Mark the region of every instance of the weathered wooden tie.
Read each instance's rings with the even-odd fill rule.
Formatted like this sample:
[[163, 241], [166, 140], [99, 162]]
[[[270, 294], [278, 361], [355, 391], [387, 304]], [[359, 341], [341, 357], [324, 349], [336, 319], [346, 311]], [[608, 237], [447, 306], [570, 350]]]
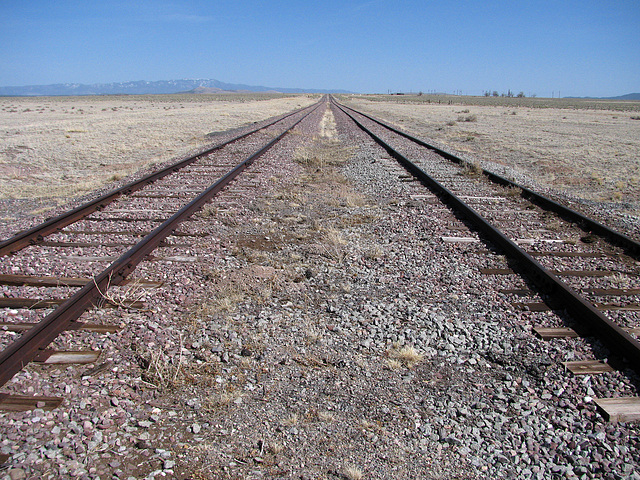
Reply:
[[595, 403], [607, 421], [614, 422], [627, 422], [640, 420], [640, 397], [620, 397], [618, 398], [613, 398], [595, 399]]
[[582, 361], [575, 361], [561, 362], [565, 367], [575, 375], [588, 375], [605, 373], [614, 371], [614, 369], [607, 363], [597, 360], [584, 360]]

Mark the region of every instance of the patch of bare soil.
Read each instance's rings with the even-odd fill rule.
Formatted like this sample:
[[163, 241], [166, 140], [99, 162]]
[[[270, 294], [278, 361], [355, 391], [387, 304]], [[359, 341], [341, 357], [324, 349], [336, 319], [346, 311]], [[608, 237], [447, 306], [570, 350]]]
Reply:
[[514, 173], [528, 177], [539, 185], [590, 201], [607, 202], [611, 207], [636, 215], [640, 215], [640, 123], [635, 112], [581, 108], [578, 103], [573, 107], [555, 108], [545, 105], [543, 109], [530, 106], [505, 106], [429, 104], [425, 102], [404, 104], [397, 101], [370, 101], [360, 97], [349, 101], [350, 105], [392, 122], [401, 128], [422, 138], [428, 139], [448, 150], [472, 161], [490, 162], [511, 168]]
[[[69, 198], [87, 193], [131, 174], [146, 166], [179, 157], [213, 142], [212, 132], [219, 132], [278, 115], [313, 103], [317, 99], [304, 95], [278, 98], [254, 96], [238, 97], [166, 95], [162, 96], [145, 96], [0, 98], [0, 200], [14, 200], [11, 205], [23, 205], [28, 209], [45, 209], [67, 202]], [[5, 220], [15, 219], [13, 207], [0, 216]]]

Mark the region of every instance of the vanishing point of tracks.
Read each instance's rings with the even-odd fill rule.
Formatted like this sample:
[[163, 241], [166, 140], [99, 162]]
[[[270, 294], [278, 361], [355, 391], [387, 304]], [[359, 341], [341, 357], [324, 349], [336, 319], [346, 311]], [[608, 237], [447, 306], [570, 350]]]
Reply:
[[[323, 102], [275, 120], [131, 184], [0, 243], [3, 269], [0, 281], [13, 294], [2, 299], [7, 318], [3, 330], [23, 333], [11, 344], [4, 338], [0, 361], [0, 385], [6, 385], [27, 363], [95, 363], [98, 351], [53, 351], [49, 347], [62, 332], [79, 330], [107, 333], [116, 331], [116, 326], [84, 322], [81, 317], [94, 306], [118, 305], [118, 299], [109, 292], [128, 283], [136, 288], [151, 288], [157, 283], [127, 278], [142, 262], [153, 260], [156, 247], [167, 248], [171, 253], [164, 259], [179, 262], [181, 252], [189, 248], [189, 239], [200, 234], [188, 227], [188, 219], [236, 179], [236, 184], [260, 172], [240, 174]], [[401, 165], [391, 172], [415, 187], [414, 202], [443, 203], [451, 207], [459, 218], [452, 218], [449, 231], [442, 231], [442, 242], [484, 242], [488, 245], [486, 274], [508, 279], [502, 293], [512, 298], [514, 307], [541, 313], [537, 332], [544, 337], [595, 335], [617, 355], [566, 363], [567, 368], [579, 374], [603, 372], [612, 367], [640, 370], [640, 347], [635, 336], [640, 326], [638, 315], [638, 243], [517, 185], [467, 166], [454, 157], [407, 136], [353, 110], [332, 102], [333, 115], [342, 122], [356, 122]], [[62, 399], [34, 394], [30, 395], [0, 394], [0, 407], [7, 409], [55, 408]], [[607, 416], [620, 420], [637, 418], [637, 399], [597, 399]], [[69, 294], [63, 300], [42, 300], [36, 291], [43, 287]], [[61, 257], [78, 265], [73, 276], [55, 260]], [[44, 309], [54, 309], [42, 319], [37, 313]], [[526, 283], [514, 279], [513, 272], [522, 274]], [[18, 310], [23, 320], [12, 320]], [[429, 187], [433, 193], [427, 195], [422, 185]], [[603, 352], [594, 348], [594, 357]]]

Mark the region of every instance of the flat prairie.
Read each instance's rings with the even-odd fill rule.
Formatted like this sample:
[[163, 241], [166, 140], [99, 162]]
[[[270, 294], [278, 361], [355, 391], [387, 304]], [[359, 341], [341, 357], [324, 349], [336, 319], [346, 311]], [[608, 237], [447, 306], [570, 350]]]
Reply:
[[[310, 95], [249, 94], [245, 95], [178, 95], [67, 97], [0, 97], [0, 220], [8, 222], [43, 212], [119, 180], [150, 165], [185, 156], [213, 142], [209, 134], [234, 128], [309, 105], [319, 97]], [[533, 187], [577, 198], [622, 215], [640, 216], [640, 102], [578, 99], [500, 98], [423, 95], [386, 96], [362, 95], [337, 96], [349, 105], [375, 115], [472, 162], [481, 164]]]
[[70, 198], [80, 196], [125, 177], [149, 165], [182, 157], [215, 141], [208, 134], [242, 126], [312, 104], [319, 96], [266, 94], [222, 95], [183, 95], [62, 97], [0, 97], [0, 219], [10, 221], [21, 215], [37, 213], [67, 202]]
[[414, 134], [472, 162], [477, 162], [521, 181], [529, 182], [540, 188], [547, 189], [591, 202], [597, 202], [612, 210], [640, 216], [640, 102], [583, 99], [498, 98], [419, 95], [385, 96], [341, 96], [348, 105], [389, 121], [406, 131]]

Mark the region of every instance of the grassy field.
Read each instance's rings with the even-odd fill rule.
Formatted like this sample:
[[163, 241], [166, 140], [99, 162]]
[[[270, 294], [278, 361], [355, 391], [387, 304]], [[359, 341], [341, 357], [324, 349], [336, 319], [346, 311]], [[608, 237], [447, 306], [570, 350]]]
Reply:
[[[49, 209], [118, 180], [149, 165], [181, 157], [212, 142], [208, 134], [233, 128], [309, 105], [318, 99], [317, 95], [250, 94], [206, 95], [182, 94], [177, 95], [73, 97], [0, 97], [0, 219], [7, 221]], [[603, 100], [405, 95], [340, 95], [340, 100], [378, 116], [469, 160], [503, 167], [513, 173], [533, 180], [539, 185], [591, 201], [604, 202], [617, 211], [640, 215], [640, 102]]]

